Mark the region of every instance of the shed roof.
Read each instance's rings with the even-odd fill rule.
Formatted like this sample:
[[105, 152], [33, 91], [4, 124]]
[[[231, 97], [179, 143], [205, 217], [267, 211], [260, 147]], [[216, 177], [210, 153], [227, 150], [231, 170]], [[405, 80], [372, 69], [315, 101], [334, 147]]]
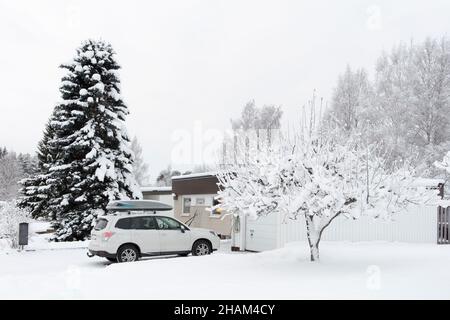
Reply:
[[184, 175], [174, 176], [173, 175], [172, 180], [186, 179], [201, 178], [205, 177], [216, 176], [217, 172], [204, 172], [202, 173], [195, 173]]
[[140, 188], [142, 192], [149, 193], [171, 193], [172, 191], [172, 187], [168, 186], [161, 187], [153, 186], [146, 186]]

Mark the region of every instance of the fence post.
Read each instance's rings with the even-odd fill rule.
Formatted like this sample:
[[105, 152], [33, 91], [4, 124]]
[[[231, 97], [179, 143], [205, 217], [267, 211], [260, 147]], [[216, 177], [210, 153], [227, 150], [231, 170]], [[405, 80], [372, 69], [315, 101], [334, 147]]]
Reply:
[[444, 234], [445, 244], [450, 244], [449, 229], [449, 223], [450, 207], [447, 207], [444, 214], [445, 218], [445, 223], [444, 228], [445, 232]]
[[444, 183], [439, 183], [438, 185], [438, 189], [439, 191], [438, 196], [442, 199], [444, 199]]

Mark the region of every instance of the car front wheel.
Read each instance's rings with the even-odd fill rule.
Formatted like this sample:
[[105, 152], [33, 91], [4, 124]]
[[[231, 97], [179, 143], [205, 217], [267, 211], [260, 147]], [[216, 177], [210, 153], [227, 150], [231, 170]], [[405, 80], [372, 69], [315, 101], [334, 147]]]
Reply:
[[207, 255], [211, 254], [212, 250], [211, 249], [211, 245], [208, 241], [204, 240], [199, 240], [195, 242], [193, 246], [192, 253], [194, 256], [198, 256]]
[[117, 255], [117, 260], [120, 262], [133, 262], [138, 260], [139, 258], [139, 253], [136, 247], [131, 245], [125, 245], [119, 249]]

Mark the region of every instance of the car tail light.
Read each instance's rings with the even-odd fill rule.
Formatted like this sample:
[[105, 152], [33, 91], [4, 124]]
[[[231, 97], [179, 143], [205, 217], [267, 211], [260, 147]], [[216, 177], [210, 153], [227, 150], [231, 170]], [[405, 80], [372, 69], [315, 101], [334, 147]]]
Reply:
[[110, 239], [114, 234], [114, 232], [108, 231], [103, 233], [103, 237], [104, 241], [106, 241]]

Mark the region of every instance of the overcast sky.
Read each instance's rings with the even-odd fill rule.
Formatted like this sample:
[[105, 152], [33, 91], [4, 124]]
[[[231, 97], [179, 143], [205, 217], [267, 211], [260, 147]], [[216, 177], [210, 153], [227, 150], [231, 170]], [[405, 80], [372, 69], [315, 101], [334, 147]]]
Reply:
[[374, 63], [383, 50], [388, 50], [399, 41], [422, 40], [428, 36], [443, 36], [450, 30], [450, 0], [419, 1], [405, 0], [367, 1], [363, 0], [293, 1], [232, 0], [176, 1], [91, 1], [40, 1], [0, 0], [0, 144], [19, 152], [34, 152], [50, 113], [59, 99], [58, 87], [62, 73], [58, 68], [59, 64], [70, 60], [83, 39], [101, 38], [111, 43], [117, 52], [121, 69], [122, 93], [131, 113], [127, 121], [128, 130], [131, 136], [137, 135], [144, 149], [144, 156], [151, 168], [152, 178], [170, 162], [176, 129], [191, 132], [200, 124], [204, 130], [229, 128], [229, 118], [238, 116], [243, 105], [253, 98], [258, 105], [269, 104], [281, 105], [284, 111], [284, 126], [296, 121], [299, 109], [310, 97], [314, 89], [328, 100], [339, 73], [343, 71], [348, 63], [355, 67], [366, 67], [373, 75]]

